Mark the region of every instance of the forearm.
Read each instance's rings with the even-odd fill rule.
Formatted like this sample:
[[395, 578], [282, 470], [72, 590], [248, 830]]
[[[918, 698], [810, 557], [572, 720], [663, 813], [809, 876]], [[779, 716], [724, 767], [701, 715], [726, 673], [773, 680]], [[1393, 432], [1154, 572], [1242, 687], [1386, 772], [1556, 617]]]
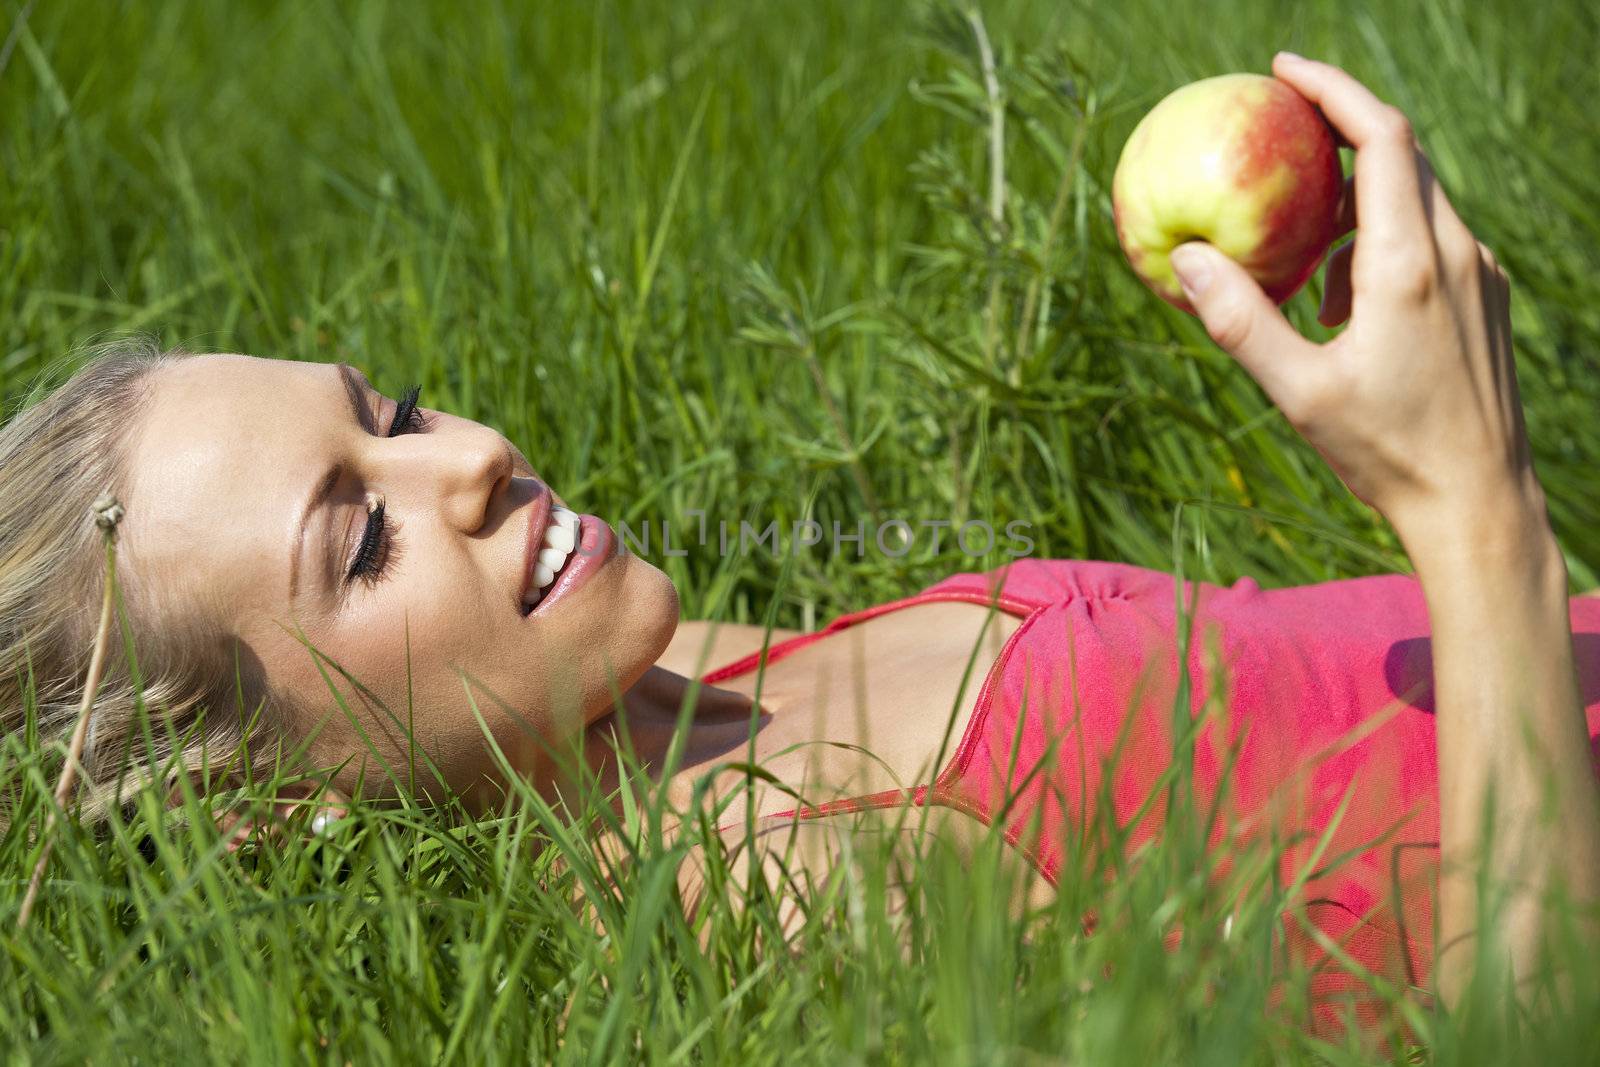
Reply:
[[1423, 587], [1432, 626], [1440, 798], [1441, 868], [1438, 985], [1448, 1001], [1464, 986], [1473, 954], [1470, 937], [1479, 924], [1478, 872], [1493, 889], [1510, 891], [1496, 924], [1500, 948], [1516, 972], [1524, 975], [1535, 961], [1541, 929], [1540, 899], [1555, 885], [1584, 901], [1600, 900], [1600, 803], [1574, 665], [1565, 565], [1547, 521], [1542, 494], [1530, 484], [1451, 515], [1438, 513], [1401, 531]]
[[[1564, 569], [1532, 466], [1516, 376], [1508, 275], [1457, 214], [1435, 177], [1407, 119], [1341, 70], [1288, 54], [1276, 56], [1273, 73], [1312, 101], [1355, 150], [1354, 205], [1360, 237], [1329, 256], [1321, 323], [1346, 329], [1321, 346], [1303, 340], [1247, 270], [1201, 241], [1174, 248], [1170, 262], [1210, 334], [1255, 376], [1289, 421], [1325, 458], [1353, 492], [1385, 515], [1401, 535], [1423, 585], [1432, 624], [1443, 861], [1438, 979], [1447, 999], [1462, 988], [1474, 953], [1458, 946], [1478, 926], [1477, 876], [1514, 894], [1509, 911], [1493, 915], [1498, 942], [1515, 968], [1526, 974], [1539, 947], [1544, 891], [1559, 887], [1587, 904], [1600, 901], [1600, 803], [1575, 675]], [[1478, 849], [1487, 828], [1494, 849], [1485, 862]]]

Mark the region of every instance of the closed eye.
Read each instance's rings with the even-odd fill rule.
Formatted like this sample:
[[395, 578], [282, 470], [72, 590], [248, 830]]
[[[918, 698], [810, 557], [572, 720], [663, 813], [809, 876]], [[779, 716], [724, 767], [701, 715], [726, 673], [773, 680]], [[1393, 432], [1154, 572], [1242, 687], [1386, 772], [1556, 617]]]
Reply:
[[[398, 548], [394, 521], [388, 517], [384, 501], [380, 499], [368, 505], [366, 524], [359, 543], [346, 572], [346, 584], [359, 579], [371, 583], [382, 578], [395, 557]], [[412, 386], [403, 393], [385, 434], [389, 438], [425, 431], [427, 427], [427, 418], [419, 408], [420, 386]]]
[[406, 390], [397, 406], [394, 416], [386, 433], [386, 437], [397, 437], [406, 433], [421, 432], [427, 428], [427, 419], [418, 408], [418, 402], [420, 395], [420, 386], [413, 386]]
[[374, 581], [382, 577], [395, 552], [395, 541], [393, 523], [387, 518], [385, 503], [380, 500], [369, 505], [366, 525], [355, 553], [346, 573], [346, 583], [359, 579]]

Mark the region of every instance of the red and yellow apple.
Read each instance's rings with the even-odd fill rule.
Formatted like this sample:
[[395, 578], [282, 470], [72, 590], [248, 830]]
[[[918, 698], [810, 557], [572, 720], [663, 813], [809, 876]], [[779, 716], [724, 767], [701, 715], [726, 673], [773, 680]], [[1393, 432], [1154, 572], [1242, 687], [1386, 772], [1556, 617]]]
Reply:
[[1170, 250], [1187, 241], [1206, 240], [1245, 268], [1276, 303], [1286, 301], [1310, 277], [1335, 237], [1343, 177], [1336, 144], [1324, 120], [1306, 99], [1282, 81], [1253, 74], [1229, 74], [1192, 83], [1169, 94], [1140, 121], [1123, 149], [1113, 180], [1113, 208], [1119, 241], [1134, 271], [1158, 295], [1180, 309], [1193, 313], [1169, 262]]

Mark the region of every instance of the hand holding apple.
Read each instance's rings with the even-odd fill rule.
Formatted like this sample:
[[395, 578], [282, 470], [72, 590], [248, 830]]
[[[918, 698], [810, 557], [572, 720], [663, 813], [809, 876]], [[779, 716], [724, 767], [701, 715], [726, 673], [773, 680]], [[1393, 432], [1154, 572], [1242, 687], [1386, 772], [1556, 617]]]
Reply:
[[1244, 267], [1276, 304], [1287, 300], [1309, 278], [1336, 236], [1343, 181], [1337, 148], [1326, 123], [1307, 100], [1282, 80], [1251, 74], [1229, 74], [1192, 83], [1166, 96], [1136, 127], [1124, 148], [1113, 179], [1113, 206], [1119, 240], [1133, 269], [1152, 290], [1178, 308], [1193, 313], [1169, 262], [1170, 250], [1188, 241], [1206, 240]]
[[1297, 331], [1246, 267], [1209, 242], [1188, 241], [1166, 257], [1211, 337], [1252, 375], [1294, 428], [1312, 443], [1354, 493], [1387, 517], [1413, 556], [1428, 542], [1475, 537], [1486, 517], [1542, 508], [1517, 392], [1505, 275], [1454, 210], [1403, 114], [1338, 68], [1281, 53], [1274, 62], [1276, 76], [1318, 107], [1355, 152], [1352, 192], [1360, 224], [1355, 241], [1342, 244], [1329, 259], [1321, 322], [1346, 327], [1327, 343], [1313, 344]]

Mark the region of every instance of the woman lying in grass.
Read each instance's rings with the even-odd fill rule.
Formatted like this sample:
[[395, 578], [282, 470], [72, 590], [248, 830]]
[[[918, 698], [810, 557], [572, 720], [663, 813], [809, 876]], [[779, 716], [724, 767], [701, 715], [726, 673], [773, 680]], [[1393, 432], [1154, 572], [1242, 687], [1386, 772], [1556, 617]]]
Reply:
[[[1115, 564], [1023, 560], [992, 574], [958, 574], [910, 598], [843, 617], [818, 634], [770, 636], [753, 629], [680, 622], [674, 587], [597, 518], [572, 512], [498, 432], [380, 393], [351, 369], [221, 355], [182, 357], [129, 353], [99, 361], [0, 431], [0, 713], [15, 732], [34, 703], [41, 740], [63, 741], [75, 721], [103, 569], [89, 504], [110, 487], [127, 507], [119, 532], [119, 573], [140, 663], [114, 665], [95, 705], [82, 766], [104, 804], [141, 741], [135, 691], [171, 723], [179, 774], [295, 751], [341, 793], [448, 792], [484, 809], [501, 798], [506, 768], [554, 793], [565, 781], [558, 757], [574, 739], [603, 783], [616, 785], [618, 745], [650, 768], [681, 803], [718, 764], [752, 754], [774, 780], [722, 816], [834, 835], [871, 808], [937, 807], [948, 826], [998, 824], [1049, 884], [1088, 809], [1109, 804], [1135, 843], [1160, 829], [1157, 811], [1174, 751], [1170, 708], [1184, 698], [1197, 710], [1227, 687], [1226, 709], [1194, 739], [1194, 787], [1202, 797], [1227, 794], [1230, 818], [1248, 830], [1309, 834], [1284, 854], [1287, 878], [1349, 851], [1354, 858], [1307, 883], [1301, 942], [1326, 934], [1363, 967], [1421, 986], [1433, 971], [1448, 994], [1465, 979], [1481, 884], [1516, 884], [1501, 943], [1519, 971], [1535, 967], [1547, 890], [1600, 900], [1600, 813], [1584, 711], [1569, 621], [1600, 632], [1600, 601], [1573, 601], [1526, 444], [1514, 375], [1505, 276], [1454, 214], [1400, 116], [1336, 68], [1280, 56], [1275, 74], [1317, 103], [1355, 149], [1360, 238], [1329, 263], [1323, 321], [1349, 328], [1321, 348], [1301, 339], [1240, 269], [1204, 245], [1180, 249], [1173, 259], [1205, 323], [1354, 491], [1394, 523], [1418, 573], [1264, 592], [1251, 583], [1177, 590], [1171, 577]], [[1180, 672], [1180, 602], [1195, 616], [1197, 640]], [[1491, 811], [1492, 861], [1474, 850]], [[1580, 663], [1585, 684], [1600, 681], [1599, 653]], [[1441, 869], [1436, 943], [1430, 877]]]

